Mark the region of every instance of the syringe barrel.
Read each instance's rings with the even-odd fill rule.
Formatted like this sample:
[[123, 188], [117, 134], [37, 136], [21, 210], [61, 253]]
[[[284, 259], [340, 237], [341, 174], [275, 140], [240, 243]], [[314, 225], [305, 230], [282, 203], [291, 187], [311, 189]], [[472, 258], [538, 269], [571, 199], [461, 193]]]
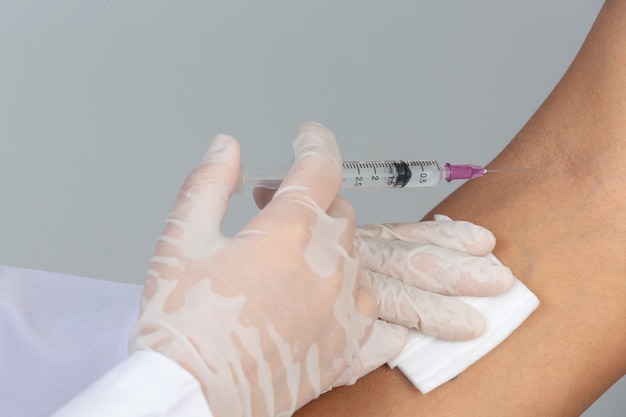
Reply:
[[[442, 165], [434, 160], [392, 160], [388, 161], [346, 161], [342, 163], [343, 175], [341, 189], [426, 187], [435, 186], [444, 180], [446, 181], [472, 179], [483, 176], [488, 171], [482, 166], [469, 164], [455, 165], [448, 163]], [[277, 189], [289, 171], [289, 167], [275, 167], [253, 170], [246, 173], [242, 167], [240, 171], [240, 178], [235, 192], [242, 192], [245, 183], [258, 187]]]
[[446, 168], [441, 166], [438, 162], [431, 160], [412, 160], [408, 161], [398, 160], [391, 160], [389, 161], [349, 161], [343, 162], [343, 170], [344, 176], [341, 187], [345, 189], [370, 188], [389, 188], [422, 187], [435, 186], [445, 178]]

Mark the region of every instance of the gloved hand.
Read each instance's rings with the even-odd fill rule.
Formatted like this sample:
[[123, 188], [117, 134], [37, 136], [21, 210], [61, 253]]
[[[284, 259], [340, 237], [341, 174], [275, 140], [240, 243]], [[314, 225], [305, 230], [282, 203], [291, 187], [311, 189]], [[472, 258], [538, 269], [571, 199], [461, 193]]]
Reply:
[[357, 259], [352, 256], [355, 221], [352, 207], [337, 195], [341, 180], [341, 159], [332, 133], [319, 124], [303, 124], [294, 143], [295, 155], [292, 168], [271, 201], [234, 237], [224, 237], [219, 229], [238, 179], [239, 167], [239, 147], [233, 138], [223, 135], [214, 139], [201, 165], [187, 177], [156, 247], [144, 293], [140, 318], [130, 337], [130, 351], [145, 349], [162, 353], [177, 362], [195, 376], [201, 384], [209, 405], [216, 416], [288, 415], [333, 385], [352, 382], [355, 377], [382, 364], [396, 354], [403, 346], [406, 329], [377, 320], [377, 304], [364, 280], [359, 277], [362, 272]]
[[450, 296], [458, 295], [479, 296], [494, 296], [507, 290], [514, 284], [514, 277], [510, 269], [494, 261], [487, 256], [493, 249], [496, 240], [493, 234], [484, 228], [465, 221], [452, 221], [444, 216], [436, 216], [436, 221], [410, 223], [370, 225], [357, 228], [354, 244], [359, 253], [365, 277], [373, 290], [379, 306], [379, 315], [382, 319], [411, 328], [416, 328], [425, 334], [447, 340], [467, 340], [481, 336], [485, 329], [485, 321], [476, 309]]

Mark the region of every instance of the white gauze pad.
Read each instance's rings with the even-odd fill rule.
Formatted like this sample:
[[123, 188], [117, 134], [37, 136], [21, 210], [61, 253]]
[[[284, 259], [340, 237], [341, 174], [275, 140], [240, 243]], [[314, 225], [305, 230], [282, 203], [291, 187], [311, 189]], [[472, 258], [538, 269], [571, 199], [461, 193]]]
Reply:
[[[539, 305], [539, 299], [518, 279], [510, 290], [500, 295], [491, 297], [454, 297], [473, 306], [482, 314], [486, 321], [486, 332], [480, 337], [471, 341], [461, 342], [451, 342], [424, 335], [413, 329], [409, 330], [409, 336], [406, 344], [402, 351], [394, 358], [387, 363], [392, 368], [398, 367], [420, 392], [425, 394], [454, 378], [497, 346], [513, 332]], [[501, 263], [496, 257], [490, 254], [492, 260]]]

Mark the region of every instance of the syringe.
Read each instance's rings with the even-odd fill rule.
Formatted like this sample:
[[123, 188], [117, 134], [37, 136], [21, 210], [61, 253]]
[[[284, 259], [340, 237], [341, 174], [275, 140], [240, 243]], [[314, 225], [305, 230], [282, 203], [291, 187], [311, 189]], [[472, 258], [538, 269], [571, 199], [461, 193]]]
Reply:
[[[488, 170], [481, 166], [468, 164], [454, 165], [447, 163], [443, 165], [434, 160], [392, 160], [388, 161], [346, 161], [342, 163], [343, 173], [342, 189], [425, 187], [436, 186], [444, 180], [448, 182], [454, 180], [471, 179], [482, 177], [485, 173], [496, 172], [506, 172], [538, 170], [537, 168], [510, 169], [500, 170]], [[288, 167], [276, 167], [246, 171], [242, 170], [242, 182], [257, 187], [276, 189], [285, 177], [289, 169]]]

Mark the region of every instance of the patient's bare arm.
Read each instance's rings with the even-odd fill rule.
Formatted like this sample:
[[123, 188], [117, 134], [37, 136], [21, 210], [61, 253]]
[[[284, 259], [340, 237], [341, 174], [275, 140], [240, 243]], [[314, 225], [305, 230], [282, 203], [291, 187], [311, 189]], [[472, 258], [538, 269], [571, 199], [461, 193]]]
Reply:
[[398, 371], [382, 367], [352, 386], [333, 390], [300, 411], [299, 416], [464, 416], [578, 416], [626, 371], [626, 1], [608, 1], [604, 6], [580, 52], [558, 86], [513, 141], [489, 166], [494, 169], [512, 167], [540, 167], [539, 174], [499, 174], [468, 182], [432, 211], [458, 219], [465, 219], [489, 228], [498, 238], [496, 254], [541, 299], [541, 306], [511, 337], [460, 376], [424, 397]]

